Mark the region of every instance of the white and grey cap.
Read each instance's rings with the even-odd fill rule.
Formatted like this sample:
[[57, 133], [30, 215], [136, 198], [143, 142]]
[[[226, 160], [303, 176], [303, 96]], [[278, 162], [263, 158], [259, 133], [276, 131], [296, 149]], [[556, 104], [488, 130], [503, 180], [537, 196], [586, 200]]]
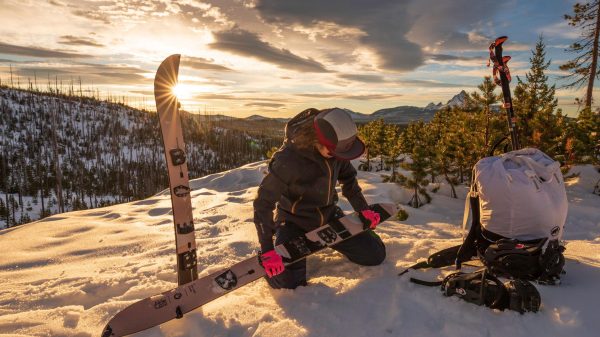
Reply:
[[325, 145], [332, 155], [337, 158], [343, 160], [352, 160], [362, 155], [365, 150], [365, 145], [357, 136], [357, 129], [356, 125], [349, 114], [344, 110], [337, 108], [322, 110], [314, 119], [314, 126], [320, 144]]

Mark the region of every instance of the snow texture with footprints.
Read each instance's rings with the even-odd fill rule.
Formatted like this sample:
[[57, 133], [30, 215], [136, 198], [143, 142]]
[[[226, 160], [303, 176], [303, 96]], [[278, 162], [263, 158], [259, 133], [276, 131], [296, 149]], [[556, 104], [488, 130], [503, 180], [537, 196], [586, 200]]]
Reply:
[[[374, 267], [355, 266], [334, 250], [325, 250], [308, 258], [309, 286], [293, 290], [272, 290], [262, 279], [224, 296], [185, 316], [134, 335], [139, 337], [256, 336], [340, 336], [513, 336], [597, 336], [600, 326], [597, 309], [600, 298], [600, 197], [591, 193], [599, 174], [590, 166], [580, 166], [573, 170], [581, 173], [579, 178], [568, 181], [569, 211], [564, 237], [567, 241], [567, 272], [560, 287], [538, 286], [543, 301], [540, 313], [520, 315], [515, 312], [500, 312], [442, 296], [438, 290], [409, 283], [407, 277], [397, 278], [398, 272], [429, 254], [460, 242], [460, 226], [467, 187], [459, 188], [459, 199], [452, 199], [447, 186], [443, 184], [431, 203], [419, 209], [405, 208], [411, 217], [405, 221], [387, 221], [376, 229], [387, 246], [387, 259], [382, 265]], [[148, 199], [104, 208], [60, 214], [40, 221], [0, 231], [0, 336], [59, 336], [76, 337], [99, 336], [106, 322], [121, 309], [143, 298], [174, 288], [177, 282], [170, 194], [166, 190]], [[258, 247], [252, 216], [252, 202], [267, 165], [262, 162], [190, 181], [198, 250], [198, 268], [201, 276], [223, 269], [254, 254]], [[395, 184], [382, 183], [381, 172], [359, 172], [359, 181], [369, 203], [385, 202], [406, 203], [410, 198], [409, 192]], [[414, 276], [431, 280], [452, 270], [411, 271]], [[347, 213], [351, 210], [349, 203], [342, 198], [340, 205]]]

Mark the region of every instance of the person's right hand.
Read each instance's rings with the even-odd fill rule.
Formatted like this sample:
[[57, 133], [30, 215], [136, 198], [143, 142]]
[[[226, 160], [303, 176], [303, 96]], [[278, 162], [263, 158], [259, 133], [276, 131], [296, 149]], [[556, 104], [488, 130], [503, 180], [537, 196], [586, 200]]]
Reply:
[[275, 252], [275, 250], [271, 250], [262, 254], [261, 257], [262, 264], [269, 278], [280, 274], [284, 271], [285, 267], [282, 260], [282, 257]]

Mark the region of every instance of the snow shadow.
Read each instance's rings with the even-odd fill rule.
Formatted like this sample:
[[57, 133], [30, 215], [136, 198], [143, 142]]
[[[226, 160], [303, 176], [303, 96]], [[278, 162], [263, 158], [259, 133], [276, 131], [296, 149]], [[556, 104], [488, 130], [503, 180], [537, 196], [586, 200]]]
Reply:
[[148, 213], [149, 216], [154, 217], [165, 215], [171, 213], [172, 209], [171, 207], [165, 207], [161, 208], [154, 208], [149, 210]]
[[234, 336], [253, 336], [249, 331], [249, 327], [241, 324], [237, 321], [233, 319], [228, 319], [218, 314], [214, 317], [206, 317], [201, 309], [185, 314], [184, 319], [178, 320], [173, 320], [163, 324], [159, 327], [155, 327], [145, 331], [139, 335], [148, 336], [169, 336], [192, 337]]
[[131, 203], [131, 205], [136, 206], [144, 206], [153, 205], [159, 203], [161, 200], [154, 198], [149, 198], [147, 199], [146, 199], [138, 201]]
[[447, 336], [454, 337], [477, 336], [519, 337], [538, 336], [595, 336], [600, 328], [596, 307], [600, 300], [600, 292], [596, 291], [600, 280], [600, 267], [569, 260], [567, 264], [567, 273], [561, 286], [537, 286], [542, 298], [541, 312], [521, 315], [513, 311], [498, 311], [468, 303], [455, 297], [444, 297], [437, 288], [424, 287], [409, 282], [407, 278], [398, 278], [395, 268], [385, 264], [379, 269], [360, 269], [364, 273], [373, 273], [373, 277], [362, 279], [348, 290], [343, 280], [329, 283], [330, 278], [324, 277], [309, 282], [309, 286], [290, 291], [272, 290], [272, 294], [287, 318], [293, 319], [304, 332], [303, 336], [357, 336]]

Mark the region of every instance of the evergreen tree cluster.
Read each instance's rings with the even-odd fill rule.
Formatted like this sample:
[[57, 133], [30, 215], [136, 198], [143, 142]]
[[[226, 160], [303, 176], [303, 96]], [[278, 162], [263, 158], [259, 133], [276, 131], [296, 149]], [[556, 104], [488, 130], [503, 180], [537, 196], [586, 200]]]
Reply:
[[[447, 183], [452, 197], [457, 198], [455, 186], [470, 182], [472, 169], [479, 159], [511, 150], [508, 135], [506, 111], [500, 105], [502, 100], [500, 90], [490, 77], [485, 76], [477, 91], [469, 94], [463, 106], [439, 109], [429, 123], [415, 122], [404, 128], [377, 120], [361, 126], [359, 132], [368, 149], [367, 159], [358, 166], [361, 170], [384, 169], [391, 170], [392, 174], [384, 177], [384, 181], [396, 182], [413, 191], [409, 205], [417, 208], [431, 200], [426, 187], [442, 178]], [[541, 36], [530, 58], [531, 67], [524, 80], [518, 79], [514, 92], [513, 104], [518, 123], [520, 142], [523, 147], [536, 147], [568, 167], [573, 164], [586, 163], [600, 164], [599, 144], [600, 122], [598, 113], [584, 108], [575, 119], [563, 115], [561, 109], [557, 108], [557, 100], [555, 96], [555, 86], [548, 83], [549, 79], [545, 72], [550, 65], [545, 56], [545, 46]], [[409, 177], [395, 172], [397, 165], [412, 173]], [[373, 166], [373, 158], [379, 156], [379, 164]]]
[[[21, 224], [59, 212], [99, 207], [146, 198], [168, 187], [168, 179], [158, 117], [155, 112], [134, 109], [121, 104], [86, 97], [64, 95], [56, 92], [44, 93], [0, 87], [0, 190], [0, 227]], [[281, 143], [283, 124], [261, 126], [253, 125], [262, 122], [193, 114], [181, 110], [181, 114], [189, 171], [192, 179], [263, 159], [269, 149]]]

